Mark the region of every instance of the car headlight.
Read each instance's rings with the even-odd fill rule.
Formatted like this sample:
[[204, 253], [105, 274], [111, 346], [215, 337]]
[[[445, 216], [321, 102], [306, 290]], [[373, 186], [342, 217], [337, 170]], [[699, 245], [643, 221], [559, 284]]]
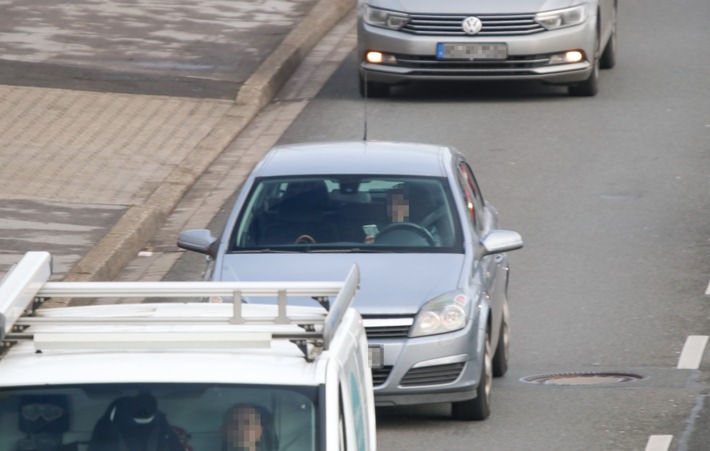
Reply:
[[587, 3], [573, 7], [564, 9], [538, 13], [535, 17], [535, 21], [547, 29], [551, 30], [568, 27], [580, 24], [585, 22], [587, 17]]
[[410, 335], [412, 337], [425, 336], [446, 333], [458, 330], [465, 327], [469, 314], [471, 304], [469, 298], [461, 292], [457, 291], [440, 296], [428, 302], [421, 308], [416, 317]]
[[409, 21], [409, 17], [407, 14], [390, 11], [374, 8], [365, 4], [363, 18], [366, 23], [373, 26], [397, 30], [401, 29]]

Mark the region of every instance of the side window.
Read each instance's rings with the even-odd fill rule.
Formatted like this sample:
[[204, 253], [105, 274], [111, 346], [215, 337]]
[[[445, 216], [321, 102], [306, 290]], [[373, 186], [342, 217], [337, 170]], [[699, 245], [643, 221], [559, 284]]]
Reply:
[[350, 394], [352, 407], [354, 435], [357, 450], [362, 451], [366, 450], [366, 423], [365, 412], [363, 408], [359, 385], [355, 376], [352, 372], [349, 377], [350, 389]]
[[257, 245], [263, 231], [264, 225], [268, 223], [270, 217], [274, 215], [274, 206], [277, 205], [285, 189], [285, 183], [276, 183], [265, 181], [261, 181], [254, 187], [235, 227], [235, 232], [233, 238], [233, 249], [247, 247], [251, 247]]
[[348, 449], [347, 442], [348, 435], [348, 430], [346, 418], [346, 414], [344, 408], [344, 400], [343, 396], [342, 387], [339, 387], [339, 431], [340, 435], [339, 440], [339, 447], [340, 451], [345, 451]]
[[480, 234], [482, 230], [482, 225], [479, 216], [482, 212], [484, 203], [476, 181], [470, 168], [464, 161], [459, 163], [459, 171], [462, 188], [466, 197], [467, 208], [475, 230]]
[[367, 449], [364, 412], [362, 408], [361, 399], [356, 380], [353, 376], [348, 379], [344, 377], [340, 382], [339, 392], [340, 404], [339, 414], [340, 438], [340, 450], [363, 451]]

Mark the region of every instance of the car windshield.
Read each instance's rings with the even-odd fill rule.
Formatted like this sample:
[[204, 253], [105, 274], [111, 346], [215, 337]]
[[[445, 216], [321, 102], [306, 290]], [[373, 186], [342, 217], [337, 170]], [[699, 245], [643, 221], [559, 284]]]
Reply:
[[258, 178], [244, 203], [231, 238], [230, 252], [265, 252], [269, 251], [318, 252], [463, 252], [460, 227], [446, 178], [419, 177], [348, 175], [344, 176]]
[[318, 387], [294, 387], [246, 386], [219, 384], [88, 384], [67, 386], [17, 387], [0, 390], [0, 450], [40, 450], [53, 451], [76, 450], [106, 451], [111, 450], [212, 451], [226, 449], [249, 449], [250, 442], [257, 441], [259, 450], [314, 450], [319, 448], [317, 441], [319, 424], [317, 416]]

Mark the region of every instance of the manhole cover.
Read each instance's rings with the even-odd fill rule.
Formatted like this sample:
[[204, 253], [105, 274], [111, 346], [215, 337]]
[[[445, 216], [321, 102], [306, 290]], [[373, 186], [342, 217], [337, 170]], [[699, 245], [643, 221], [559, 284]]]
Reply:
[[608, 384], [628, 382], [642, 379], [642, 376], [632, 374], [616, 373], [559, 373], [555, 374], [551, 374], [532, 376], [522, 378], [522, 381], [532, 383], [547, 385], [591, 385]]

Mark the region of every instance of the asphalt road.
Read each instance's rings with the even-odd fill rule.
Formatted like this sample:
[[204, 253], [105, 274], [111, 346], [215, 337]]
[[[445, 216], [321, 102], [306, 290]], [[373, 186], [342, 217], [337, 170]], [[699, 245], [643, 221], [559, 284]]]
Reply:
[[[513, 335], [510, 373], [494, 384], [493, 416], [484, 423], [466, 424], [448, 422], [446, 406], [380, 411], [378, 444], [384, 449], [639, 450], [655, 444], [658, 436], [673, 435], [671, 450], [709, 450], [710, 408], [706, 403], [710, 357], [705, 351], [699, 370], [676, 369], [687, 336], [710, 333], [706, 291], [710, 274], [710, 224], [706, 216], [710, 206], [710, 86], [701, 74], [709, 72], [710, 51], [687, 43], [710, 41], [703, 19], [710, 14], [708, 4], [696, 0], [681, 11], [662, 1], [621, 3], [619, 11], [619, 55], [617, 68], [602, 73], [600, 95], [590, 99], [571, 98], [555, 87], [466, 84], [422, 85], [399, 89], [391, 99], [367, 102], [369, 138], [448, 143], [462, 150], [471, 161], [485, 197], [499, 209], [504, 227], [521, 232], [527, 247], [511, 255], [511, 303]], [[321, 94], [282, 137], [282, 143], [306, 140], [358, 139], [362, 132], [363, 103], [357, 96], [354, 80], [355, 62], [351, 56]], [[640, 381], [583, 386], [539, 386], [521, 379], [546, 373], [627, 373], [642, 377]], [[650, 26], [661, 16], [672, 24], [661, 33], [653, 33]], [[674, 55], [660, 65], [657, 55]]]
[[[483, 423], [451, 422], [447, 405], [378, 409], [378, 441], [381, 449], [504, 450], [706, 450], [710, 441], [710, 406], [706, 405], [710, 356], [703, 352], [698, 369], [678, 369], [682, 350], [690, 335], [707, 336], [710, 331], [706, 292], [710, 275], [710, 227], [707, 220], [710, 188], [710, 87], [702, 74], [707, 74], [710, 49], [687, 43], [710, 42], [703, 18], [710, 14], [710, 6], [698, 0], [680, 10], [659, 0], [620, 4], [618, 67], [602, 73], [600, 94], [594, 98], [569, 98], [561, 88], [535, 85], [465, 84], [419, 85], [398, 89], [390, 99], [362, 101], [357, 94], [354, 54], [350, 53], [317, 97], [306, 104], [300, 115], [283, 113], [295, 120], [274, 143], [362, 138], [366, 116], [370, 138], [447, 143], [461, 149], [471, 161], [486, 198], [500, 210], [504, 227], [521, 232], [527, 247], [511, 255], [512, 269], [510, 292], [513, 334], [510, 373], [494, 383], [493, 416]], [[526, 382], [528, 377], [571, 373], [594, 373], [593, 383], [577, 385], [543, 385]], [[187, 255], [177, 260], [166, 278], [200, 277], [201, 257]], [[227, 201], [210, 223], [216, 234], [231, 203], [226, 187], [221, 195]], [[162, 235], [154, 241], [156, 253], [171, 254], [171, 238]], [[627, 382], [613, 382], [600, 376], [611, 372], [636, 376]], [[137, 262], [127, 274], [156, 277]], [[650, 26], [663, 16], [669, 25], [656, 34]], [[209, 220], [194, 217], [182, 223], [193, 226]], [[658, 55], [673, 55], [660, 65]]]

